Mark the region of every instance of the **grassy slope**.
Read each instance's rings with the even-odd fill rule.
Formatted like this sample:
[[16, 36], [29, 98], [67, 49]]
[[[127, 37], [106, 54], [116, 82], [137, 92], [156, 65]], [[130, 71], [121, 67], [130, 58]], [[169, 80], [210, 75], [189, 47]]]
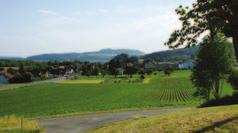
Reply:
[[[150, 77], [150, 83], [145, 84], [141, 83], [129, 83], [125, 82], [119, 83], [110, 83], [112, 82], [101, 84], [42, 84], [11, 90], [0, 91], [0, 116], [15, 114], [15, 115], [19, 116], [31, 117], [48, 116], [72, 113], [77, 113], [114, 110], [122, 109], [141, 108], [145, 108], [180, 105], [197, 105], [200, 101], [192, 97], [194, 90], [191, 83], [189, 79], [190, 72], [186, 71], [173, 73], [171, 77], [166, 77], [161, 73], [158, 75]], [[179, 99], [177, 90], [184, 92], [187, 96], [180, 101], [175, 101]], [[228, 86], [226, 90], [227, 95], [231, 92]], [[168, 95], [162, 95], [165, 91]]]
[[41, 133], [43, 131], [35, 121], [33, 121], [25, 119], [21, 119], [14, 116], [8, 116], [6, 117], [1, 117], [0, 120], [0, 133]]
[[182, 133], [191, 132], [224, 132], [222, 133], [229, 132], [234, 132], [234, 133], [238, 131], [238, 105], [234, 106], [228, 106], [209, 108], [197, 109], [193, 109], [183, 112], [177, 113], [173, 113], [162, 116], [156, 116], [144, 118], [134, 119], [129, 120], [122, 122], [112, 124], [89, 132], [96, 133], [112, 133], [110, 132], [117, 133], [131, 132], [143, 133], [147, 132], [154, 133], [158, 133], [168, 132], [172, 133], [177, 132], [184, 132]]

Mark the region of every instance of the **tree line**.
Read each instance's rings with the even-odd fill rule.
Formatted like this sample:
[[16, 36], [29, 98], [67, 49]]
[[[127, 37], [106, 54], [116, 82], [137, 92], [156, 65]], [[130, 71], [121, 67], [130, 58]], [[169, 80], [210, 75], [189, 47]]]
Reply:
[[128, 77], [132, 77], [134, 74], [138, 74], [143, 75], [140, 77], [144, 77], [146, 73], [147, 74], [151, 74], [153, 71], [150, 69], [145, 69], [144, 66], [144, 61], [141, 61], [141, 59], [137, 57], [131, 56], [126, 55], [128, 54], [121, 54], [117, 56], [116, 56], [108, 62], [106, 63], [94, 63], [90, 62], [70, 61], [62, 61], [64, 62], [57, 61], [41, 62], [37, 62], [25, 60], [18, 61], [14, 60], [0, 60], [0, 73], [4, 74], [8, 74], [9, 82], [12, 83], [16, 83], [31, 82], [37, 80], [42, 80], [59, 77], [62, 76], [72, 75], [74, 74], [88, 76], [94, 76], [103, 75], [101, 76], [110, 75], [115, 75], [113, 76], [122, 75], [128, 75]]

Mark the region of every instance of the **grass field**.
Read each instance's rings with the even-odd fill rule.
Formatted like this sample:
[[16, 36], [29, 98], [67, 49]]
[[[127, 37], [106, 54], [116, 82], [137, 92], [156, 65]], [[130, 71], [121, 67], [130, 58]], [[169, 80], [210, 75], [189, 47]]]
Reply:
[[6, 116], [4, 117], [0, 117], [0, 133], [39, 133], [43, 132], [43, 131], [35, 121], [25, 119], [21, 118], [18, 118], [14, 116]]
[[68, 84], [99, 84], [104, 82], [104, 80], [95, 80], [89, 79], [91, 80], [66, 80], [59, 83]]
[[[169, 106], [197, 106], [202, 101], [193, 97], [194, 89], [189, 79], [191, 73], [188, 71], [179, 71], [174, 73], [169, 77], [161, 73], [146, 78], [146, 83], [140, 82], [136, 76], [132, 79], [122, 78], [118, 78], [109, 80], [108, 78], [92, 77], [92, 80], [106, 80], [108, 81], [99, 84], [89, 83], [85, 84], [77, 83], [48, 83], [19, 88], [17, 89], [0, 91], [0, 116], [10, 115], [14, 114], [18, 116], [33, 117], [38, 117], [67, 114], [78, 113], [83, 113], [99, 111], [105, 111], [129, 109], [150, 108]], [[224, 84], [224, 95], [232, 94], [232, 90], [228, 84]], [[89, 77], [87, 80], [91, 80]], [[86, 80], [85, 78], [80, 80]]]
[[91, 133], [123, 133], [127, 132], [134, 133], [132, 132], [141, 133], [147, 132], [154, 133], [175, 133], [179, 132], [184, 133], [192, 133], [190, 132], [201, 133], [205, 132], [212, 133], [236, 133], [238, 130], [238, 105], [234, 106], [228, 106], [198, 109], [191, 109], [187, 111], [177, 113], [173, 113], [161, 116], [156, 116], [144, 118], [140, 118], [128, 120], [123, 122], [116, 123], [97, 129], [93, 131], [88, 131]]

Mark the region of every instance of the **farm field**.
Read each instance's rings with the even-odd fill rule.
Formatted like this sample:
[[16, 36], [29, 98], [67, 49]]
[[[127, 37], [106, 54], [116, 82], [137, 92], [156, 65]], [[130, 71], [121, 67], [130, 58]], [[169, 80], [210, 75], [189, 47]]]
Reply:
[[236, 133], [238, 130], [238, 106], [236, 105], [234, 106], [225, 106], [208, 108], [196, 109], [191, 109], [183, 112], [179, 112], [167, 114], [162, 116], [150, 116], [146, 118], [142, 118], [132, 119], [125, 121], [111, 124], [101, 128], [93, 130], [87, 132], [94, 133], [111, 133], [111, 132], [115, 133], [134, 132], [141, 133], [148, 132], [152, 133], [165, 132], [173, 133], [180, 132], [191, 133], [189, 132], [201, 133], [205, 132], [212, 133]]
[[[189, 79], [191, 72], [189, 71], [178, 71], [169, 76], [165, 76], [162, 72], [155, 75], [147, 76], [145, 80], [146, 82], [138, 80], [137, 75], [132, 79], [124, 79], [108, 77], [101, 78], [97, 77], [88, 78], [87, 80], [103, 80], [105, 82], [94, 84], [96, 83], [63, 83], [65, 82], [57, 83], [47, 83], [24, 87], [16, 89], [0, 91], [0, 116], [13, 115], [33, 118], [80, 113], [85, 113], [105, 111], [119, 110], [132, 109], [153, 108], [169, 106], [195, 106], [202, 102], [198, 98], [192, 97], [195, 90]], [[232, 94], [232, 90], [229, 85], [225, 84], [223, 94], [228, 95]], [[75, 80], [78, 81], [87, 79], [83, 78]]]
[[68, 84], [99, 84], [105, 81], [103, 80], [66, 80], [59, 83]]

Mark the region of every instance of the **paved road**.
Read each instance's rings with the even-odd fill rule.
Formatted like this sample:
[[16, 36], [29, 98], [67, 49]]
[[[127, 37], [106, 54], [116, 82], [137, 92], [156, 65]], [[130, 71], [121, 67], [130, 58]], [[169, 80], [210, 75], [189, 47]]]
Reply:
[[121, 112], [111, 113], [91, 114], [90, 115], [76, 116], [57, 118], [53, 118], [49, 119], [39, 120], [40, 126], [41, 126], [45, 129], [46, 133], [78, 133], [91, 129], [97, 128], [103, 126], [103, 125], [115, 122], [126, 120], [131, 118], [149, 116], [156, 115], [160, 115], [171, 112], [183, 111], [185, 108], [172, 108], [170, 109], [161, 109], [153, 110], [135, 111]]

